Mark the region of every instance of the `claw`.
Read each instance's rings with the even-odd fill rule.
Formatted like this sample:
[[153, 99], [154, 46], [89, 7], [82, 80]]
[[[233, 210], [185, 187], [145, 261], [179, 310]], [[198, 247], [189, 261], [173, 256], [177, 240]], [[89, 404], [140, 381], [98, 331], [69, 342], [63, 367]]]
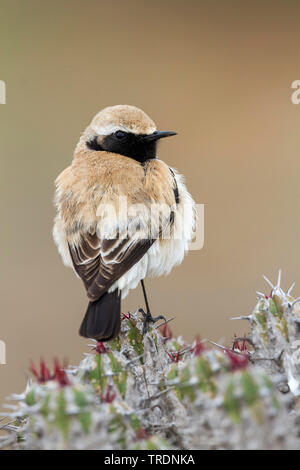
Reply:
[[141, 307], [140, 309], [139, 307], [138, 312], [141, 313], [144, 318], [147, 318], [147, 314]]
[[155, 323], [160, 320], [164, 320], [166, 323], [166, 318], [162, 315], [158, 315], [160, 316], [157, 316], [153, 318], [152, 317], [152, 322]]
[[155, 323], [160, 320], [164, 320], [166, 323], [166, 318], [162, 315], [161, 315], [154, 317], [152, 316], [150, 312], [147, 312], [147, 313], [141, 308], [140, 307], [138, 311], [142, 314], [142, 315], [144, 318], [144, 322], [142, 334], [145, 335], [148, 331], [148, 327], [150, 323]]

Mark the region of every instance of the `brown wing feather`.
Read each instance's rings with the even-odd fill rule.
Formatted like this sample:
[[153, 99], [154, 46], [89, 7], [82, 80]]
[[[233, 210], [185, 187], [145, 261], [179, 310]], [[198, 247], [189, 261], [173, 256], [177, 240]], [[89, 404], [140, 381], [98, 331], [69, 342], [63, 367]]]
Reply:
[[[69, 248], [74, 268], [77, 273], [84, 283], [89, 299], [93, 301], [97, 300], [119, 279], [142, 258], [156, 240], [156, 238], [150, 239], [122, 237], [117, 230], [117, 238], [105, 239], [100, 239], [96, 232], [92, 233], [87, 232], [81, 235], [80, 243], [77, 245], [69, 244]], [[163, 225], [167, 225], [172, 226], [174, 222], [174, 212], [171, 211], [169, 219], [165, 219], [160, 226], [158, 230], [158, 238], [162, 237], [163, 229]]]
[[155, 239], [150, 239], [130, 240], [129, 238], [119, 239], [106, 239], [100, 240], [96, 234], [87, 233], [81, 236], [81, 243], [77, 246], [68, 244], [75, 271], [83, 281], [89, 298], [94, 301], [98, 299], [124, 274], [141, 259], [155, 241]]

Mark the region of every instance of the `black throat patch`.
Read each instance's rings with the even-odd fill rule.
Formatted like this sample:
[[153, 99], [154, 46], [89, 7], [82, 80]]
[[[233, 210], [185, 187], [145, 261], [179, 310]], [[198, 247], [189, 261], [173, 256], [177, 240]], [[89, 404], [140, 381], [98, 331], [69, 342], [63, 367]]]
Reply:
[[135, 160], [143, 164], [147, 160], [156, 158], [156, 153], [157, 143], [155, 140], [150, 142], [145, 139], [146, 135], [141, 134], [137, 135], [132, 133], [126, 133], [124, 132], [122, 138], [118, 137], [118, 133], [114, 133], [104, 137], [100, 145], [96, 136], [91, 140], [86, 142], [87, 147], [95, 151], [106, 151], [126, 156]]

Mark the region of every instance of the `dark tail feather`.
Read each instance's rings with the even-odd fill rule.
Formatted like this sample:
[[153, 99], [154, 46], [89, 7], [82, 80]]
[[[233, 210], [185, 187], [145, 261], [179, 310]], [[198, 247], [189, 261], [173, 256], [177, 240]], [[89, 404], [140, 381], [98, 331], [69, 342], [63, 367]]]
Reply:
[[120, 313], [121, 304], [120, 295], [117, 290], [111, 293], [106, 293], [97, 301], [89, 302], [87, 310], [79, 331], [80, 335], [87, 338], [93, 338], [99, 341], [108, 341], [118, 336], [120, 329]]

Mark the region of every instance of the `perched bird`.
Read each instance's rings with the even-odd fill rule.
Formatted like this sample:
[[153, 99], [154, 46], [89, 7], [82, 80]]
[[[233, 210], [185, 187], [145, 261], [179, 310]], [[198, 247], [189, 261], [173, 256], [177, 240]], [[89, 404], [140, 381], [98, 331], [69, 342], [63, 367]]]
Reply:
[[192, 236], [195, 220], [194, 203], [183, 182], [183, 177], [156, 156], [157, 140], [177, 134], [170, 131], [162, 132], [157, 130], [151, 118], [141, 110], [133, 106], [119, 105], [105, 108], [97, 114], [81, 136], [75, 150], [72, 164], [59, 175], [56, 181], [55, 203], [57, 210], [53, 233], [56, 244], [65, 264], [72, 267], [84, 283], [89, 302], [85, 316], [80, 328], [80, 335], [100, 341], [108, 341], [119, 335], [121, 299], [141, 281], [146, 305], [146, 312], [140, 309], [144, 317], [144, 333], [148, 324], [164, 317], [152, 318], [143, 280], [147, 277], [168, 274], [174, 266], [181, 263]]

